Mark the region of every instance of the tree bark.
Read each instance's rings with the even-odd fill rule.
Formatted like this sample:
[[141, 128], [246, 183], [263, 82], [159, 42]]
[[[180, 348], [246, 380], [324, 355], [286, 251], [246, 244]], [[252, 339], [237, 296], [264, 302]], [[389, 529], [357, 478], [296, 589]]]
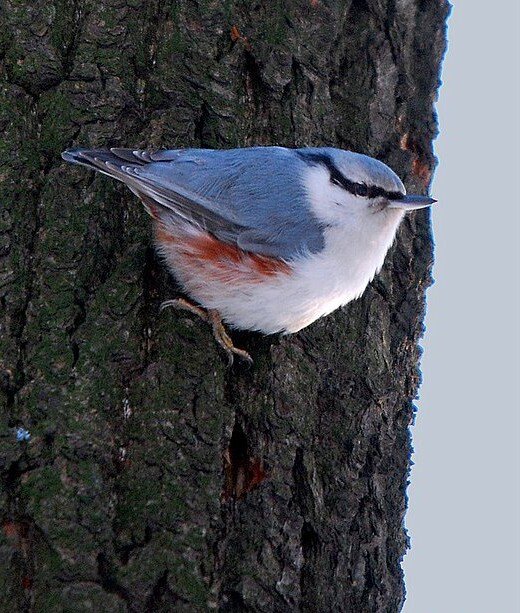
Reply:
[[253, 355], [255, 366], [227, 365], [207, 326], [186, 313], [158, 312], [158, 304], [179, 292], [152, 250], [149, 221], [136, 198], [117, 183], [61, 162], [60, 152], [68, 146], [205, 147], [223, 148], [249, 145], [334, 146], [366, 153], [387, 162], [414, 192], [427, 189], [434, 164], [431, 141], [437, 131], [433, 107], [445, 43], [446, 0], [294, 0], [251, 3], [204, 0], [18, 0], [6, 0], [2, 8], [0, 122], [4, 135], [0, 148], [0, 379], [2, 403], [0, 441], [1, 498], [0, 603], [1, 611], [304, 611], [399, 612], [405, 596], [401, 563], [408, 542], [403, 525], [411, 450], [409, 428], [420, 377], [418, 366], [425, 289], [429, 284], [433, 251], [428, 212], [420, 211], [406, 218], [383, 270], [360, 299], [295, 335], [279, 337], [234, 332], [235, 342]]

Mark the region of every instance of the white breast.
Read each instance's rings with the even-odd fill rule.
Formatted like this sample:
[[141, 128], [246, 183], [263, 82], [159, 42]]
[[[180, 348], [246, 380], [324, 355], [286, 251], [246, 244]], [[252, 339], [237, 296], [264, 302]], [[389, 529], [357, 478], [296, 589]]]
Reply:
[[368, 284], [382, 265], [386, 254], [394, 239], [397, 228], [402, 218], [401, 211], [391, 210], [374, 214], [380, 216], [378, 225], [371, 224], [370, 233], [350, 226], [348, 233], [343, 227], [327, 229], [325, 233], [326, 243], [324, 250], [317, 254], [308, 254], [293, 263], [293, 273], [272, 277], [260, 284], [237, 287], [224, 291], [215, 292], [212, 303], [204, 306], [217, 309], [228, 323], [238, 328], [258, 330], [264, 333], [295, 332], [361, 295]]

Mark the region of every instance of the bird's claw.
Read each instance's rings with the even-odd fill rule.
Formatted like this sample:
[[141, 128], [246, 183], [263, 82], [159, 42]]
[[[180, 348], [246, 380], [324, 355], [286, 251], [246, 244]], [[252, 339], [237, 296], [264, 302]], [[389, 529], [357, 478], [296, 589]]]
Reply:
[[253, 364], [253, 360], [248, 352], [234, 346], [232, 340], [229, 336], [223, 324], [219, 313], [215, 310], [209, 310], [207, 313], [209, 321], [212, 326], [214, 336], [221, 347], [225, 350], [228, 357], [230, 367], [233, 363], [235, 354], [252, 365]]
[[194, 304], [183, 298], [178, 298], [165, 301], [159, 307], [160, 312], [169, 307], [185, 310], [195, 314], [211, 325], [214, 337], [218, 344], [223, 348], [226, 353], [228, 358], [229, 366], [233, 364], [235, 355], [252, 365], [253, 360], [248, 352], [242, 349], [235, 347], [223, 324], [219, 312], [213, 309], [207, 310]]
[[159, 308], [159, 312], [161, 312], [165, 309], [170, 307], [174, 308], [188, 311], [199, 316], [200, 318], [209, 323], [206, 310], [194, 304], [187, 300], [182, 298], [172, 299], [164, 301], [160, 304]]

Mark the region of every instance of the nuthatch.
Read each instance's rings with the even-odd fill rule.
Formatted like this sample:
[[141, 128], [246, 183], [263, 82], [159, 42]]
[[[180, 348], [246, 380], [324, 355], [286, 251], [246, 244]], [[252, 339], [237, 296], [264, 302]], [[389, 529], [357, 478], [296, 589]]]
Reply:
[[235, 354], [250, 360], [248, 353], [234, 347], [222, 324], [222, 319], [235, 328], [271, 333], [294, 333], [359, 296], [382, 266], [405, 212], [430, 206], [435, 200], [426, 196], [408, 195], [401, 180], [388, 166], [368, 156], [332, 148], [289, 149], [280, 147], [255, 147], [229, 150], [196, 149], [148, 151], [115, 148], [107, 149], [69, 149], [61, 155], [67, 161], [86, 166], [123, 182], [139, 197], [154, 221], [156, 247], [171, 272], [187, 293], [199, 306], [183, 299], [165, 301], [160, 307], [173, 306], [192, 310], [211, 323], [217, 340], [231, 358]]

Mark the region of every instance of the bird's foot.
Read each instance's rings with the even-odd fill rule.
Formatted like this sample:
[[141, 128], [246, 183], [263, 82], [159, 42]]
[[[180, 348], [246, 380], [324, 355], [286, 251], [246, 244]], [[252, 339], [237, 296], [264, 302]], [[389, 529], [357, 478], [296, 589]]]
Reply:
[[185, 310], [195, 314], [211, 325], [214, 337], [218, 344], [223, 348], [227, 355], [230, 366], [233, 362], [235, 354], [250, 364], [254, 363], [251, 357], [247, 351], [235, 347], [222, 322], [220, 315], [217, 310], [213, 309], [207, 310], [194, 304], [184, 298], [180, 298], [165, 301], [160, 306], [159, 311], [163, 311], [165, 308], [172, 307], [178, 309]]
[[248, 352], [239, 348], [235, 347], [222, 322], [222, 320], [217, 310], [212, 309], [207, 311], [208, 320], [212, 327], [214, 336], [219, 345], [226, 351], [230, 365], [233, 363], [234, 355], [238, 356], [246, 361], [250, 364], [252, 364], [253, 360]]

